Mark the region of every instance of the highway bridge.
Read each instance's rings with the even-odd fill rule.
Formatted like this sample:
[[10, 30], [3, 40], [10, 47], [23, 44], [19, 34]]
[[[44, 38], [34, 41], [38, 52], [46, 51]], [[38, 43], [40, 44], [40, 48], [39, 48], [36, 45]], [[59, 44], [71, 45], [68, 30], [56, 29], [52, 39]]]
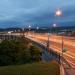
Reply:
[[19, 35], [11, 34], [12, 35], [8, 34], [0, 34], [0, 39], [3, 40], [15, 40], [20, 37]]
[[[52, 53], [55, 53], [52, 55], [55, 55], [56, 52], [57, 53], [61, 55], [62, 53], [61, 49], [62, 51], [61, 47], [62, 49], [62, 42], [61, 44], [62, 40], [62, 38], [61, 40], [62, 36], [59, 36], [51, 34], [48, 39], [48, 34], [46, 33], [33, 33], [31, 32], [26, 35], [24, 36], [29, 39], [30, 39], [39, 44], [45, 47], [47, 47], [47, 43], [49, 39], [49, 46], [48, 53], [46, 52], [45, 53], [47, 56], [48, 54], [52, 49], [54, 52]], [[75, 73], [75, 37], [71, 37], [63, 36], [64, 41], [63, 39], [64, 43], [64, 48], [68, 49], [67, 50], [63, 55], [62, 61], [61, 61], [63, 64], [64, 70], [66, 73], [66, 75], [74, 75]], [[15, 38], [13, 37], [18, 37], [23, 34], [17, 33], [13, 33], [11, 34], [4, 34], [2, 35], [1, 33], [0, 38], [4, 37], [3, 38], [8, 36], [9, 37], [13, 38], [11, 37]], [[66, 64], [65, 62], [66, 60]]]
[[[61, 57], [62, 55], [62, 36], [53, 34], [48, 35], [47, 33], [32, 33], [32, 32], [28, 34], [28, 38], [29, 38], [37, 42], [42, 44], [47, 47], [48, 40], [49, 42], [49, 50], [52, 50], [58, 53], [60, 53]], [[66, 69], [66, 70], [69, 74], [67, 75], [74, 75], [75, 73], [75, 37], [63, 36], [63, 49], [67, 50], [63, 53], [63, 56], [65, 60], [62, 60], [65, 61], [66, 60], [70, 66], [68, 68], [67, 64], [66, 64], [63, 62], [64, 69]]]

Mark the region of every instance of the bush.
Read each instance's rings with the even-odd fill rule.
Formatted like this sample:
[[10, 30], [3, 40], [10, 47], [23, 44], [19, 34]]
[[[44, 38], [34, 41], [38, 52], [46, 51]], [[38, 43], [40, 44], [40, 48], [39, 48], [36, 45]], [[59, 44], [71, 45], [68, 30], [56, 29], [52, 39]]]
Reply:
[[31, 46], [30, 48], [31, 56], [33, 61], [40, 61], [41, 59], [41, 52], [38, 47], [34, 46]]
[[37, 47], [33, 46], [30, 45], [31, 41], [30, 43], [29, 40], [24, 38], [21, 38], [16, 41], [14, 40], [5, 40], [0, 43], [0, 64], [1, 66], [6, 65], [20, 64], [28, 63], [36, 61], [39, 61], [41, 56], [40, 55], [40, 51]]

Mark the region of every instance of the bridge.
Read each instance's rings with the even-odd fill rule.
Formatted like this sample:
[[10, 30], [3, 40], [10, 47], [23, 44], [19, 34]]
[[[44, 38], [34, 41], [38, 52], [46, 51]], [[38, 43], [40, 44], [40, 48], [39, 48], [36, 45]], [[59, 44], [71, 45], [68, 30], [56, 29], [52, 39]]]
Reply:
[[[67, 50], [63, 53], [63, 58], [62, 55], [62, 36], [53, 34], [48, 35], [47, 33], [36, 33], [30, 32], [27, 37], [28, 38], [38, 43], [44, 45], [42, 46], [47, 47], [48, 46], [47, 43], [49, 43], [48, 52], [50, 53], [51, 49], [53, 53], [55, 52], [61, 55], [61, 57], [60, 55], [61, 61], [63, 65], [63, 67], [66, 73], [66, 75], [74, 75], [75, 73], [75, 37], [63, 36], [63, 49]], [[54, 54], [53, 55], [54, 57]]]
[[15, 40], [20, 37], [19, 35], [15, 35], [5, 34], [0, 34], [0, 39], [3, 40]]
[[[63, 74], [61, 73], [61, 75], [74, 75], [74, 72], [75, 72], [75, 64], [74, 63], [75, 61], [74, 61], [75, 59], [73, 55], [72, 56], [68, 54], [68, 52], [64, 53], [64, 57], [63, 57], [60, 55], [61, 54], [61, 51], [60, 51], [61, 50], [53, 46], [51, 47], [51, 44], [55, 45], [60, 48], [60, 46], [58, 45], [58, 43], [56, 43], [58, 41], [54, 40], [56, 38], [57, 40], [58, 38], [54, 35], [54, 37], [53, 36], [50, 37], [55, 38], [53, 39], [54, 41], [53, 42], [52, 41], [50, 45], [49, 48], [47, 48], [47, 40], [48, 38], [47, 38], [47, 34], [38, 34], [38, 33], [34, 33], [34, 34], [33, 33], [30, 33], [28, 35], [25, 35], [26, 38], [30, 39], [34, 44], [38, 45], [39, 47], [43, 49], [42, 58], [43, 60], [45, 60], [45, 61], [50, 61], [50, 60], [54, 59], [59, 62], [59, 63], [62, 62], [62, 65], [64, 69], [64, 71], [66, 74]], [[20, 37], [20, 35], [23, 35], [19, 33], [12, 33], [12, 34], [2, 34], [0, 35], [0, 39], [2, 39], [5, 40], [5, 39], [10, 40], [10, 39], [16, 39]], [[70, 38], [70, 40], [74, 40], [74, 38]], [[68, 39], [68, 37], [64, 37]], [[59, 40], [60, 40], [60, 37], [59, 37]], [[63, 70], [62, 68], [59, 68]], [[56, 41], [55, 43], [54, 41]], [[71, 46], [73, 46], [70, 44]], [[49, 42], [51, 41], [52, 39]], [[67, 57], [65, 58], [65, 57]], [[61, 58], [61, 60], [60, 59]], [[23, 34], [24, 35], [24, 34]], [[72, 41], [73, 42], [73, 41]], [[60, 42], [59, 42], [60, 43]], [[61, 45], [61, 44], [60, 45]], [[75, 49], [75, 48], [74, 48]], [[58, 49], [58, 50], [57, 50]], [[71, 61], [70, 61], [71, 60]], [[70, 61], [70, 62], [69, 62]]]

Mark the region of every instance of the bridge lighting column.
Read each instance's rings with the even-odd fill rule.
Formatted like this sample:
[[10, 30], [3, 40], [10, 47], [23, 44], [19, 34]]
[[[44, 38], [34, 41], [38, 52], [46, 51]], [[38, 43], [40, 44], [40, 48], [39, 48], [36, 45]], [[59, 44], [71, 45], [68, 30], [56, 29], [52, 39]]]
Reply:
[[[48, 33], [48, 38], [47, 47], [49, 51], [50, 43], [50, 38], [51, 30], [50, 28], [50, 33]], [[54, 28], [58, 25], [54, 24], [53, 23], [52, 28]]]
[[54, 31], [55, 33], [55, 27], [56, 29], [57, 25], [55, 22], [53, 25]]
[[[55, 16], [59, 17], [62, 16], [62, 11], [59, 9], [57, 9], [55, 13]], [[62, 52], [62, 56], [63, 58], [64, 46], [64, 38], [62, 33], [62, 50], [61, 48]]]
[[31, 25], [29, 25], [28, 28], [29, 33], [30, 33], [31, 27]]
[[22, 35], [24, 38], [24, 28], [22, 28]]
[[31, 29], [31, 25], [28, 26], [29, 32]]
[[48, 41], [50, 41], [49, 36], [50, 38], [50, 33], [48, 33], [48, 37], [47, 46], [48, 51], [49, 49], [50, 42]]

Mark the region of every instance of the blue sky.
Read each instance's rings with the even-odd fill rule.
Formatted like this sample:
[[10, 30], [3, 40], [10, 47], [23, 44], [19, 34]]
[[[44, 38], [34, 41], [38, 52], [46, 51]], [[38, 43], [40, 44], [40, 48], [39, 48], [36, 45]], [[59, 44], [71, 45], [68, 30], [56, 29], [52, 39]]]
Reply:
[[[0, 0], [0, 28], [15, 27], [28, 27], [28, 25], [31, 25], [33, 27], [39, 26], [40, 27], [48, 27], [54, 23], [57, 23], [59, 27], [60, 26], [71, 25], [75, 25], [75, 0]], [[55, 17], [55, 11], [59, 8], [62, 10], [63, 14], [61, 17]]]

